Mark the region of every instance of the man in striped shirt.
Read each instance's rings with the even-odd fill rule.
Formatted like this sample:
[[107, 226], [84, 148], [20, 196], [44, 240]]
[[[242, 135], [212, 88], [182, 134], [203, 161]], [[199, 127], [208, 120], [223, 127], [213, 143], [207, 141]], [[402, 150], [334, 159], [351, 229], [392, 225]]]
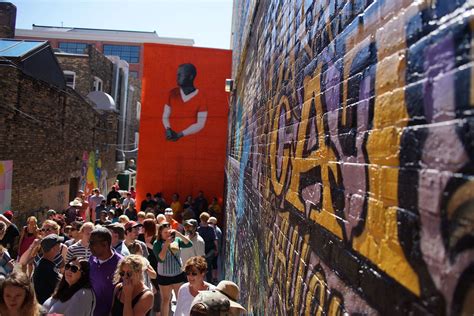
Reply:
[[90, 222], [86, 222], [81, 226], [80, 233], [81, 239], [77, 242], [68, 248], [66, 259], [66, 263], [74, 257], [80, 257], [84, 258], [88, 260], [91, 254], [89, 243], [91, 233], [94, 228], [94, 224]]

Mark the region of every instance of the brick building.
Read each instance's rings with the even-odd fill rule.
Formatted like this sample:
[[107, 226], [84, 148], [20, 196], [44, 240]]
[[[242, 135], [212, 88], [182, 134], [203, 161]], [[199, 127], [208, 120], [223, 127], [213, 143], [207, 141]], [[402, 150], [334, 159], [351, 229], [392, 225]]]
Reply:
[[[10, 205], [0, 205], [3, 209], [9, 207], [20, 212], [20, 217], [49, 208], [64, 209], [80, 188], [88, 190], [97, 186], [107, 191], [107, 184], [116, 178], [116, 148], [109, 145], [117, 143], [118, 114], [115, 110], [99, 108], [78, 92], [67, 85], [60, 65], [51, 48], [47, 42], [4, 40], [0, 42], [2, 59], [0, 65], [0, 160], [3, 168], [13, 165], [13, 174], [0, 173], [3, 183], [12, 182], [8, 192], [2, 188], [0, 195], [10, 193]], [[88, 78], [92, 74], [111, 74], [112, 63], [104, 57], [108, 64], [101, 64], [99, 55], [91, 51], [91, 58], [79, 63], [88, 64], [92, 71], [88, 74], [84, 73], [85, 82], [84, 89], [92, 82]], [[112, 79], [106, 80], [104, 75], [104, 87], [110, 88]], [[61, 60], [64, 65], [71, 61]], [[84, 85], [78, 81], [79, 86]]]

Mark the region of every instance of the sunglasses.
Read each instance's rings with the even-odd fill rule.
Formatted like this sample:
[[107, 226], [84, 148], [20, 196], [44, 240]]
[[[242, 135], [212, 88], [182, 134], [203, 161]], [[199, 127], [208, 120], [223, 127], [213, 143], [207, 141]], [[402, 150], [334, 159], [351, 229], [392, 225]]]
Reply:
[[65, 266], [65, 270], [69, 270], [74, 273], [77, 273], [80, 269], [80, 268], [76, 266], [69, 263], [68, 262]]
[[186, 274], [187, 275], [197, 276], [199, 273], [197, 272], [191, 271], [187, 271]]
[[170, 226], [170, 224], [168, 223], [166, 223], [161, 225], [165, 228], [169, 228]]
[[51, 228], [42, 228], [41, 231], [43, 232], [47, 232], [52, 231], [55, 229]]
[[124, 271], [120, 271], [122, 272], [119, 272], [119, 275], [122, 277], [126, 276], [125, 275], [129, 278], [133, 277], [132, 276], [132, 272], [128, 271], [126, 274]]

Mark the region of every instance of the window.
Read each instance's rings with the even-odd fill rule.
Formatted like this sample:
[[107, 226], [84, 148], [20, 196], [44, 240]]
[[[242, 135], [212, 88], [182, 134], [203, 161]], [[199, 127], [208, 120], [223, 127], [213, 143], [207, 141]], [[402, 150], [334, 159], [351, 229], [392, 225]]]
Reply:
[[141, 110], [141, 103], [139, 102], [137, 102], [136, 107], [136, 119], [139, 120], [140, 120]]
[[138, 148], [139, 140], [139, 132], [135, 132], [135, 136], [134, 145], [135, 148]]
[[138, 72], [136, 71], [130, 71], [129, 74], [130, 77], [137, 79], [138, 77]]
[[59, 48], [63, 51], [67, 53], [81, 54], [85, 54], [87, 49], [87, 45], [86, 43], [66, 42], [60, 42], [59, 44]]
[[99, 78], [94, 76], [94, 82], [93, 91], [103, 91], [103, 81]]
[[130, 63], [139, 63], [140, 48], [139, 46], [121, 45], [115, 45], [105, 44], [104, 46], [103, 44], [103, 49], [104, 55], [109, 55], [118, 56], [122, 59]]
[[64, 73], [64, 78], [65, 76], [67, 86], [68, 86], [74, 89], [75, 87], [75, 79], [76, 75], [75, 72], [66, 70], [62, 73]]

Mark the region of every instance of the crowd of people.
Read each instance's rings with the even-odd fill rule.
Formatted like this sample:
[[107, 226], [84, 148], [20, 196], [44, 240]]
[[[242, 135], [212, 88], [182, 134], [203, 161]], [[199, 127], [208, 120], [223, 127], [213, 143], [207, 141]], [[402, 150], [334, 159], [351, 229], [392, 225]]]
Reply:
[[[222, 232], [217, 224], [223, 216], [216, 197], [209, 205], [202, 191], [196, 198], [188, 196], [182, 205], [176, 192], [168, 205], [162, 193], [153, 195], [148, 192], [138, 208], [134, 187], [122, 196], [117, 181], [105, 197], [97, 187], [89, 197], [81, 191], [63, 212], [49, 210], [40, 224], [34, 215], [28, 218], [21, 232], [14, 223], [12, 210], [0, 214], [0, 315], [44, 315], [53, 314], [78, 316], [139, 315], [170, 315], [174, 309], [174, 315], [240, 315], [246, 311], [238, 302], [240, 288], [231, 281], [220, 280], [219, 273], [222, 244]], [[176, 305], [172, 310], [173, 291], [176, 298]]]

